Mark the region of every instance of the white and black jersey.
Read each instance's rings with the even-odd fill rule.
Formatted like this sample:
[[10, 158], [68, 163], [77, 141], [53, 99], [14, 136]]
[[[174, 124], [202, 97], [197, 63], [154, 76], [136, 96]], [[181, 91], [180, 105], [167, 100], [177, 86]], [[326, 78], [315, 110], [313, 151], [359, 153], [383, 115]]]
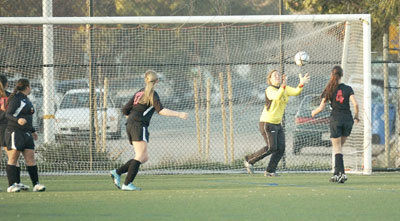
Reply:
[[[35, 111], [33, 106], [31, 102], [28, 97], [24, 94], [20, 92], [17, 92], [9, 101], [8, 106], [6, 112], [7, 123], [7, 127], [10, 131], [17, 130], [17, 129], [26, 132], [31, 132], [31, 133], [35, 132], [35, 130], [32, 123], [33, 115]], [[18, 119], [20, 118], [24, 118], [27, 122], [26, 124], [22, 125], [18, 125]]]
[[145, 127], [148, 127], [152, 116], [156, 110], [158, 114], [163, 108], [163, 106], [160, 101], [159, 95], [154, 91], [153, 103], [152, 107], [150, 104], [140, 104], [139, 102], [141, 98], [144, 94], [144, 88], [142, 88], [142, 89], [135, 93], [134, 95], [123, 108], [122, 110], [123, 114], [129, 116], [127, 120], [127, 124], [132, 124]]

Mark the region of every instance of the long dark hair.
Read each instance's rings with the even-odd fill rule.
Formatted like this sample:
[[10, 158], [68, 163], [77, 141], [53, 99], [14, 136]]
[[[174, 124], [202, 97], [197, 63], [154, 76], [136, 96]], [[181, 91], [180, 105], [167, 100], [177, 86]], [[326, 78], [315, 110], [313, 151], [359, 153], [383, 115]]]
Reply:
[[5, 86], [6, 86], [8, 81], [6, 76], [4, 75], [0, 75], [0, 97], [7, 97], [7, 96], [5, 92]]
[[339, 81], [343, 75], [343, 69], [339, 66], [334, 66], [331, 72], [331, 77], [329, 81], [322, 94], [321, 93], [321, 98], [325, 98], [326, 101], [330, 101], [332, 98], [333, 94], [337, 88], [339, 84]]
[[11, 93], [7, 102], [7, 106], [9, 104], [10, 100], [14, 97], [17, 92], [23, 91], [28, 87], [30, 86], [30, 83], [28, 79], [22, 78], [18, 80], [16, 85], [12, 93]]

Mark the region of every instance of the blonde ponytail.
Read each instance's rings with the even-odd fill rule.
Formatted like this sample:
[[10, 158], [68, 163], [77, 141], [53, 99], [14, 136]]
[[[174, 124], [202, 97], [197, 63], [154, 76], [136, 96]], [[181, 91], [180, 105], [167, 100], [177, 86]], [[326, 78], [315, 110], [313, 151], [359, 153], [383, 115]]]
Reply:
[[0, 97], [7, 97], [7, 95], [6, 95], [4, 87], [2, 82], [0, 82]]
[[149, 104], [152, 106], [153, 106], [154, 88], [155, 83], [159, 82], [158, 81], [158, 77], [155, 71], [151, 70], [147, 70], [145, 73], [145, 82], [146, 84], [143, 96], [141, 98], [139, 101], [139, 103], [144, 104]]

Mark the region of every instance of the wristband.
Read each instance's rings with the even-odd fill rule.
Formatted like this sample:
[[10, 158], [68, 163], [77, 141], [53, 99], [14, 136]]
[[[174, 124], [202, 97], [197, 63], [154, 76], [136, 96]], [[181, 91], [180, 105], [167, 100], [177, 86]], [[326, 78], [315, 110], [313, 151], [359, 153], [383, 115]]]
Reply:
[[303, 84], [299, 84], [299, 85], [297, 86], [301, 88], [305, 86]]

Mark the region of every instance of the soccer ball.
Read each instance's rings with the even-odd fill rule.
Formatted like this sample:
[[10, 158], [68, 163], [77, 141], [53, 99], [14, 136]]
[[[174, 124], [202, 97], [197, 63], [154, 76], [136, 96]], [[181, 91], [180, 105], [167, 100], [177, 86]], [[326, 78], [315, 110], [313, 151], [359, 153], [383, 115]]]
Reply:
[[295, 60], [296, 65], [301, 66], [305, 65], [309, 61], [309, 57], [308, 53], [305, 52], [305, 51], [302, 51], [298, 52], [295, 56], [294, 60]]

